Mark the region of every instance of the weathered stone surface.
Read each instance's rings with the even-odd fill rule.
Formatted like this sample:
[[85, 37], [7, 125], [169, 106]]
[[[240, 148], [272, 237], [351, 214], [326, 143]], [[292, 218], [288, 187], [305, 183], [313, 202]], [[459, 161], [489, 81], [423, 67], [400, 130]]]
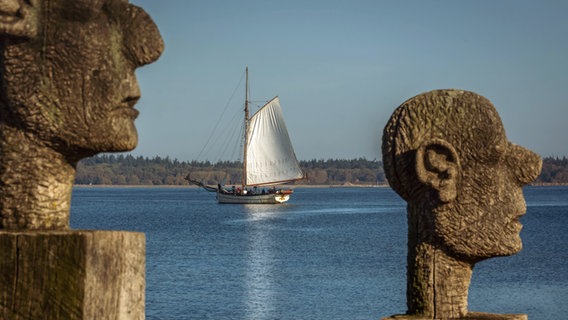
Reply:
[[14, 320], [97, 319], [144, 319], [145, 291], [145, 236], [141, 233], [114, 231], [76, 231], [22, 232], [0, 231], [0, 310], [0, 319]]
[[68, 231], [71, 193], [77, 161], [100, 152], [127, 151], [135, 147], [138, 139], [134, 122], [139, 112], [133, 108], [140, 96], [134, 69], [157, 60], [163, 50], [164, 45], [156, 25], [142, 9], [123, 0], [0, 0], [0, 319], [144, 319], [145, 258], [144, 235], [135, 233], [94, 231]]
[[[384, 129], [382, 148], [385, 173], [391, 187], [408, 202], [407, 315], [408, 319], [470, 319], [474, 316], [483, 319], [492, 319], [490, 314], [469, 313], [467, 307], [467, 295], [473, 267], [477, 262], [491, 257], [515, 254], [522, 249], [520, 217], [527, 211], [521, 187], [535, 180], [540, 172], [541, 161], [539, 156], [528, 150], [508, 142], [499, 115], [489, 100], [475, 93], [461, 90], [436, 90], [413, 97], [396, 109]], [[507, 317], [521, 317], [525, 315], [495, 315], [496, 319], [512, 319]]]
[[60, 230], [68, 228], [70, 193], [77, 163], [80, 159], [101, 152], [133, 150], [137, 143], [137, 133], [133, 122], [139, 113], [133, 107], [141, 95], [135, 76], [135, 69], [156, 60], [163, 50], [163, 43], [157, 28], [151, 19], [142, 9], [123, 0], [0, 0], [0, 229], [20, 230], [25, 229]]

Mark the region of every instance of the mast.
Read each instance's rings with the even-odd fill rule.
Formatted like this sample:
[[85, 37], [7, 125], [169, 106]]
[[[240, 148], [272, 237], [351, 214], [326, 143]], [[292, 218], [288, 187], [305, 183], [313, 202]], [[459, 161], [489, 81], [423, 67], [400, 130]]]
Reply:
[[242, 187], [243, 192], [247, 182], [246, 180], [247, 172], [247, 151], [248, 141], [249, 119], [249, 110], [248, 106], [249, 100], [248, 93], [249, 95], [249, 88], [248, 69], [248, 65], [246, 68], [246, 76], [245, 99], [245, 114], [244, 143], [243, 164]]

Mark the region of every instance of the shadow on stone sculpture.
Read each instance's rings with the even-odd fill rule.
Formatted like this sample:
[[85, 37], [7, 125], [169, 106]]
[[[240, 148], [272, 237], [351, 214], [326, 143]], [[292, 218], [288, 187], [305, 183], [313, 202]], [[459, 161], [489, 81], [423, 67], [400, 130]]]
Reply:
[[137, 146], [137, 134], [134, 121], [139, 112], [133, 108], [140, 96], [134, 69], [157, 60], [165, 47], [156, 25], [145, 11], [125, 0], [0, 0], [0, 194], [0, 319], [121, 319], [140, 318], [144, 317], [144, 234], [96, 231], [69, 231], [69, 214], [72, 187], [78, 160], [102, 152], [127, 151]]
[[489, 100], [475, 93], [461, 90], [437, 90], [418, 95], [406, 101], [394, 111], [383, 132], [382, 150], [385, 173], [390, 185], [407, 203], [408, 235], [407, 280], [407, 311], [405, 315], [398, 315], [385, 319], [527, 319], [525, 314], [492, 314], [468, 311], [468, 290], [474, 265], [484, 259], [515, 254], [522, 249], [520, 234], [522, 226], [518, 219], [527, 211], [521, 187], [536, 179], [540, 172], [542, 162], [538, 155], [508, 141], [499, 115]]

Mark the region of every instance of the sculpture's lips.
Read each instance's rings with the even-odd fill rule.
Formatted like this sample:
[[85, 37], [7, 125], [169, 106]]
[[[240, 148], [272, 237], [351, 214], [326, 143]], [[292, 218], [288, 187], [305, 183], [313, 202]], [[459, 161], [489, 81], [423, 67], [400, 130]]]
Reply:
[[516, 222], [516, 223], [520, 224], [520, 218], [526, 214], [526, 203], [523, 201], [519, 203], [518, 206], [515, 211], [517, 213], [513, 215], [512, 222]]
[[127, 107], [117, 107], [112, 110], [112, 112], [113, 114], [118, 115], [122, 115], [130, 117], [133, 119], [135, 119], [138, 117], [139, 113], [139, 111], [133, 108]]
[[124, 100], [121, 104], [116, 107], [112, 109], [112, 113], [116, 113], [118, 115], [123, 115], [133, 118], [131, 119], [135, 119], [139, 116], [139, 112], [138, 110], [134, 108], [134, 106], [138, 100], [138, 98], [129, 98]]
[[519, 221], [521, 217], [523, 217], [525, 215], [526, 211], [522, 211], [524, 212], [517, 213], [513, 218], [514, 221]]
[[511, 221], [511, 225], [514, 226], [515, 230], [516, 228], [518, 232], [520, 232], [523, 226], [521, 222], [520, 223], [520, 218], [525, 215], [524, 211], [523, 213], [518, 214], [513, 217]]

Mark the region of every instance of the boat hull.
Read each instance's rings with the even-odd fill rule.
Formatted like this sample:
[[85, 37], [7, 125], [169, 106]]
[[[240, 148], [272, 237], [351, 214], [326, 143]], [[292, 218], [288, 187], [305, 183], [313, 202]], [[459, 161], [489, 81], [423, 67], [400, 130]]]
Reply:
[[238, 195], [222, 193], [217, 193], [217, 197], [218, 203], [229, 204], [276, 204], [283, 203], [289, 200], [291, 194], [287, 193], [259, 194], [257, 195]]

